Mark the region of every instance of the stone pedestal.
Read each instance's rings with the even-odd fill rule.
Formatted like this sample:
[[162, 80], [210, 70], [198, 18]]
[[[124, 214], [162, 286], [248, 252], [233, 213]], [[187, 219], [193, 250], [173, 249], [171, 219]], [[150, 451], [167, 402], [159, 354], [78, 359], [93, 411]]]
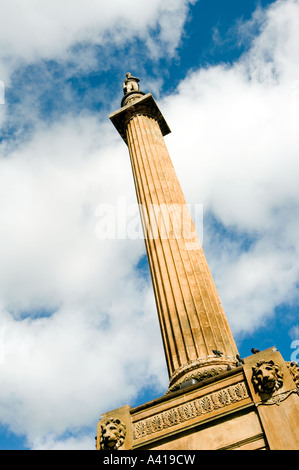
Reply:
[[[102, 430], [108, 418], [118, 418], [126, 427], [126, 436], [120, 450], [262, 450], [299, 450], [299, 398], [295, 380], [283, 358], [273, 347], [256, 355], [245, 358], [244, 365], [185, 389], [169, 393], [134, 409], [126, 406], [105, 414], [100, 420], [98, 430]], [[261, 383], [267, 384], [263, 370], [265, 364], [269, 366], [278, 384], [273, 393], [267, 394], [258, 391], [253, 381], [261, 368]], [[97, 434], [97, 449], [101, 448], [101, 432]]]

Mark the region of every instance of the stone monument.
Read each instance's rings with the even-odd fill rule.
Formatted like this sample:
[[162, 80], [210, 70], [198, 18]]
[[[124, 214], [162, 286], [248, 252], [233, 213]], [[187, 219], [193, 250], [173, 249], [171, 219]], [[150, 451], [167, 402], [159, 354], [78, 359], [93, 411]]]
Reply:
[[286, 363], [275, 347], [254, 354], [244, 359], [240, 357], [181, 188], [163, 138], [171, 131], [152, 95], [139, 90], [139, 79], [127, 73], [123, 86], [124, 95], [119, 110], [111, 114], [110, 118], [129, 150], [137, 198], [140, 207], [146, 248], [151, 274], [169, 377], [169, 385], [164, 395], [141, 406], [132, 408], [128, 405], [103, 414], [99, 420], [96, 444], [98, 450], [112, 449], [129, 450], [139, 449], [192, 450], [241, 449], [299, 449], [299, 395], [299, 371], [297, 363]]

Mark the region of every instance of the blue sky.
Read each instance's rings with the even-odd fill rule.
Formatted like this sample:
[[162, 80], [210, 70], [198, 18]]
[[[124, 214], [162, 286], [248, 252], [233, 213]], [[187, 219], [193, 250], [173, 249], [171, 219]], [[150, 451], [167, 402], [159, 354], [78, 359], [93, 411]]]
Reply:
[[165, 139], [188, 203], [202, 209], [204, 217], [195, 221], [218, 291], [241, 355], [246, 358], [252, 347], [263, 349], [276, 345], [286, 360], [299, 359], [298, 290], [299, 281], [298, 170], [299, 68], [298, 54], [299, 0], [225, 0], [156, 0], [136, 2], [78, 0], [58, 2], [14, 0], [2, 6], [0, 77], [5, 93], [5, 102], [0, 105], [0, 258], [1, 262], [0, 283], [0, 449], [93, 449], [97, 420], [102, 413], [126, 404], [137, 405], [163, 394], [168, 387], [166, 368], [143, 240], [126, 237], [102, 238], [97, 229], [103, 208], [108, 207], [121, 224], [124, 208], [133, 208], [136, 201], [127, 149], [109, 120], [108, 115], [120, 107], [123, 80], [127, 71], [141, 78], [141, 89], [154, 95], [172, 131]]

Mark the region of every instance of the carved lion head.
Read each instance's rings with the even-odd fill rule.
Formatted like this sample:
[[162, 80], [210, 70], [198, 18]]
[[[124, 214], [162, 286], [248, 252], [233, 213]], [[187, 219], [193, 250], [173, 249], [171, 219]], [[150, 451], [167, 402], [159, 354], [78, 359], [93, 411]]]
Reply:
[[101, 425], [100, 448], [102, 450], [116, 450], [121, 447], [125, 439], [126, 431], [126, 427], [124, 423], [120, 420], [116, 418], [110, 418]]
[[256, 390], [259, 393], [263, 393], [271, 395], [282, 386], [283, 382], [283, 375], [281, 371], [279, 366], [275, 364], [272, 360], [268, 361], [260, 360], [252, 369], [253, 373], [252, 377], [252, 381]]
[[294, 361], [290, 362], [286, 362], [286, 364], [293, 379], [298, 389], [299, 389], [299, 368], [298, 363], [297, 363]]

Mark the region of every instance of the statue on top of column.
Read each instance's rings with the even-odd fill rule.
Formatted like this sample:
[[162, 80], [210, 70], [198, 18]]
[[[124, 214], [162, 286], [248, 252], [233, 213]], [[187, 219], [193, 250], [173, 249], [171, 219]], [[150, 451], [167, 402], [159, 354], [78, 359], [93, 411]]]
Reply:
[[139, 86], [138, 82], [141, 80], [139, 78], [135, 77], [132, 76], [131, 73], [127, 73], [124, 81], [123, 86], [124, 95], [134, 91], [139, 91]]

